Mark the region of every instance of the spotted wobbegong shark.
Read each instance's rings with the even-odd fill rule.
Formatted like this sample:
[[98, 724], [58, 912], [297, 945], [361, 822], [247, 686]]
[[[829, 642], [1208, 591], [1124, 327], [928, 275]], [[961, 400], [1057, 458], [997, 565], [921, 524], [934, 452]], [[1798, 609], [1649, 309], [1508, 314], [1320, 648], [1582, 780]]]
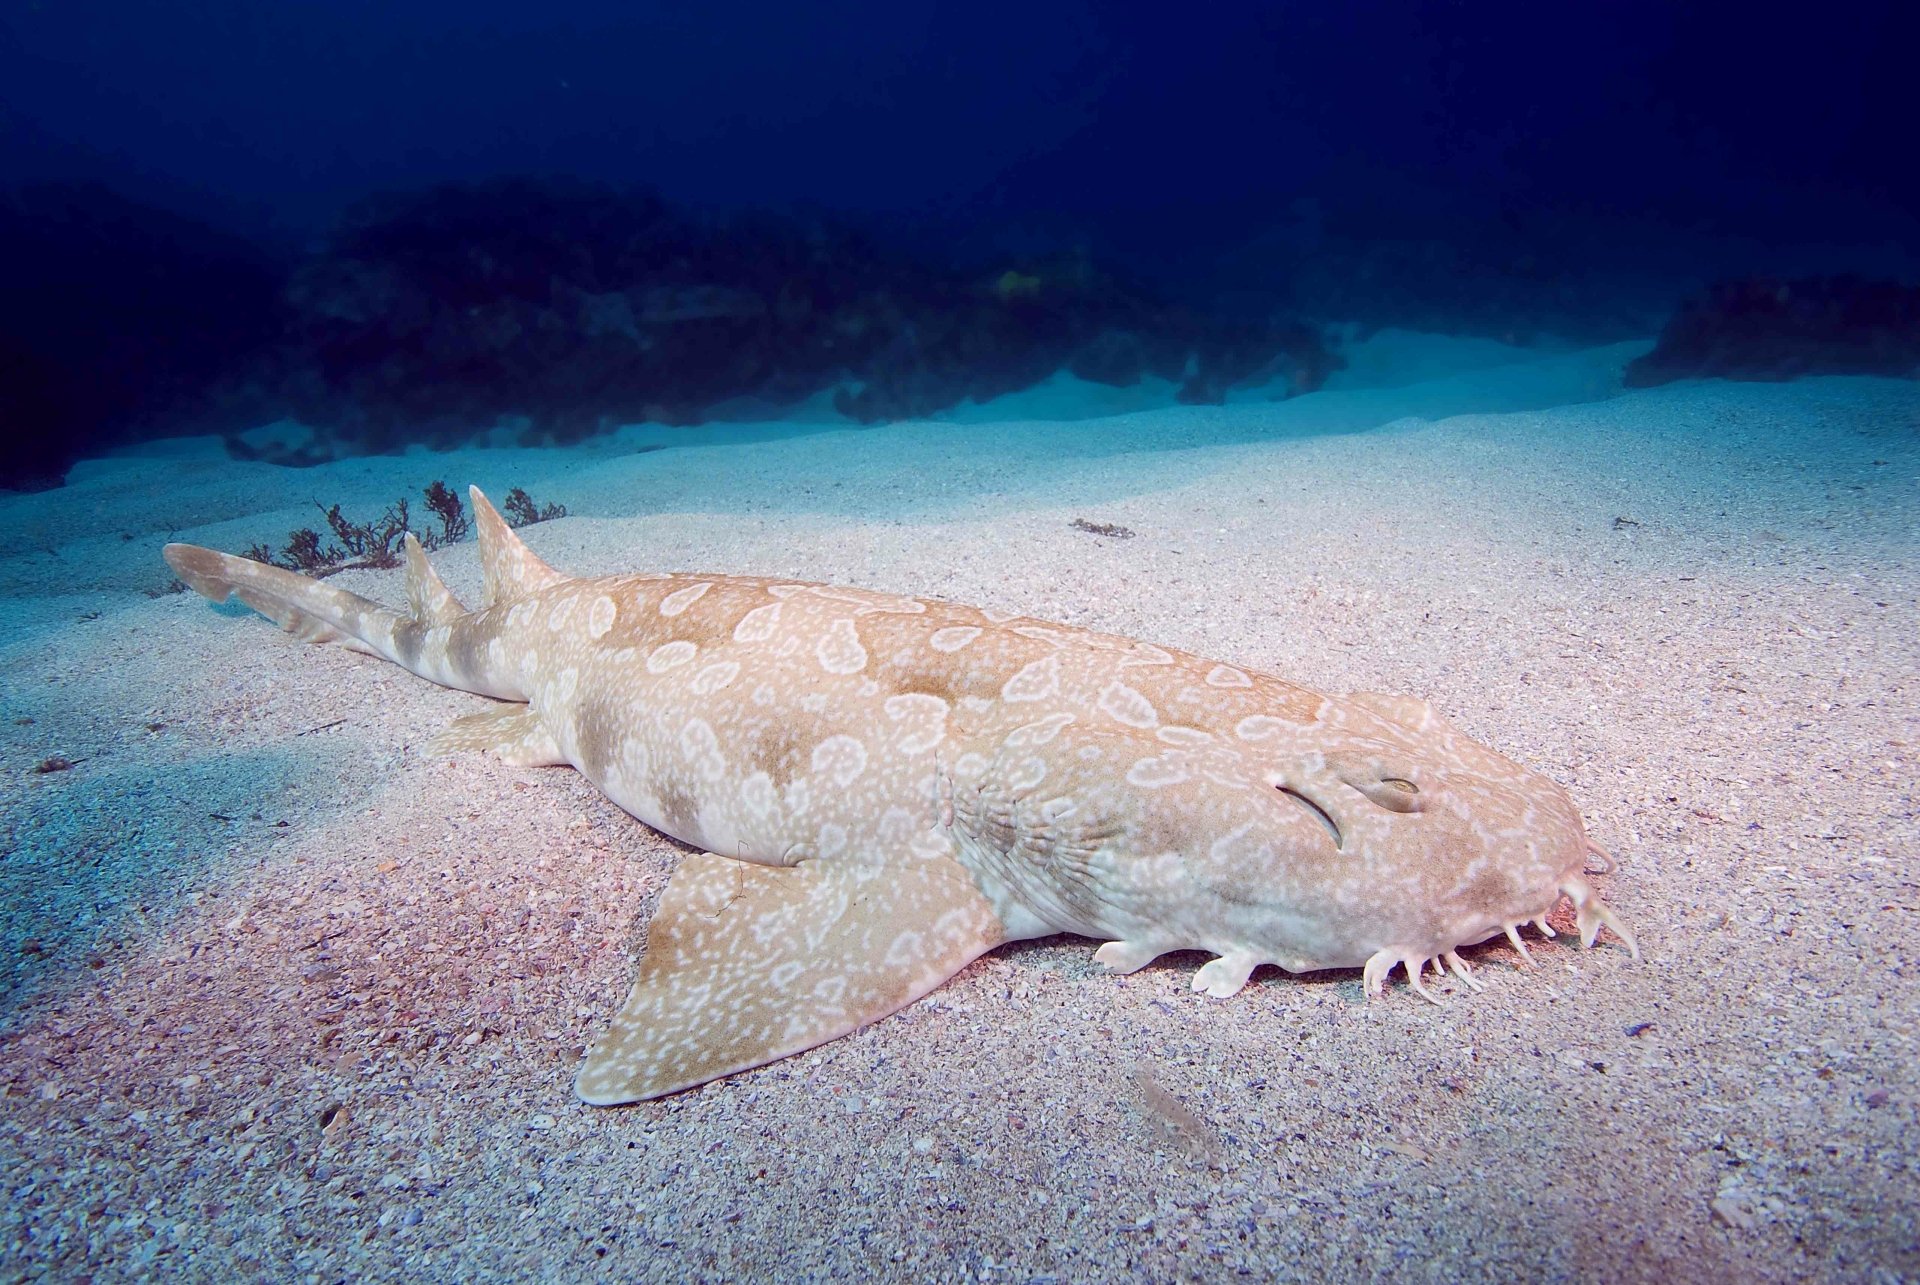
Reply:
[[569, 578], [540, 561], [473, 487], [485, 596], [477, 611], [462, 606], [408, 535], [405, 614], [291, 571], [191, 545], [168, 544], [163, 556], [186, 584], [216, 602], [236, 597], [304, 641], [336, 643], [395, 662], [420, 677], [501, 702], [440, 732], [436, 751], [488, 750], [512, 765], [572, 765], [638, 820], [691, 846], [664, 889], [629, 998], [588, 1052], [574, 1087], [586, 1103], [608, 1105], [655, 1098], [812, 1048], [910, 1005], [998, 944], [1066, 932], [1104, 940], [1093, 958], [1122, 974], [1178, 949], [1211, 952], [1192, 984], [1215, 998], [1235, 995], [1262, 963], [1295, 973], [1360, 966], [1369, 998], [1397, 967], [1428, 1000], [1427, 971], [1479, 987], [1458, 949], [1503, 934], [1530, 964], [1520, 929], [1569, 899], [1584, 946], [1607, 926], [1638, 956], [1635, 939], [1585, 878], [1590, 857], [1605, 858], [1561, 787], [1456, 730], [1419, 699], [1368, 692], [1336, 699], [1263, 673], [1122, 637], [929, 599], [775, 579], [678, 573]]

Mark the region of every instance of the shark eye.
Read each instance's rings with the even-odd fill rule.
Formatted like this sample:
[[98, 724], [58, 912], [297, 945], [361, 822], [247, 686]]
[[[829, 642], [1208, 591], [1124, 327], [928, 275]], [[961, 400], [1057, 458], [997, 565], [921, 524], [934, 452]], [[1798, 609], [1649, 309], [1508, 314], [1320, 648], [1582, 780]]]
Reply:
[[1383, 810], [1403, 814], [1417, 813], [1425, 810], [1430, 802], [1414, 777], [1417, 773], [1408, 769], [1414, 766], [1403, 759], [1382, 755], [1336, 756], [1328, 763], [1336, 777]]
[[1371, 802], [1385, 810], [1404, 814], [1422, 811], [1425, 805], [1419, 787], [1412, 781], [1404, 777], [1368, 773], [1364, 775], [1357, 774], [1343, 778], [1347, 784], [1368, 798]]

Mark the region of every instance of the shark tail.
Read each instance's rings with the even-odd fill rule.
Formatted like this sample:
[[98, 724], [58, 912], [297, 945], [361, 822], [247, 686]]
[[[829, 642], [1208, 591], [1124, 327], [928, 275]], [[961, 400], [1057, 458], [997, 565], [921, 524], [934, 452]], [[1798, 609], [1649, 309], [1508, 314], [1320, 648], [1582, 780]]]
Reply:
[[[219, 604], [236, 598], [304, 642], [341, 644], [347, 648], [403, 663], [397, 637], [406, 618], [376, 602], [293, 571], [191, 544], [171, 543], [162, 548], [163, 557], [178, 576], [197, 593]], [[409, 561], [418, 544], [409, 536]]]
[[[452, 687], [511, 700], [525, 700], [511, 676], [493, 673], [481, 645], [494, 627], [481, 612], [471, 612], [454, 596], [431, 566], [420, 543], [409, 532], [404, 541], [408, 611], [404, 614], [361, 596], [283, 568], [189, 544], [170, 543], [162, 550], [166, 562], [190, 588], [217, 603], [237, 599], [302, 641], [335, 644], [393, 662], [426, 679]], [[507, 604], [567, 580], [530, 551], [477, 488], [469, 488], [477, 522], [487, 607]]]

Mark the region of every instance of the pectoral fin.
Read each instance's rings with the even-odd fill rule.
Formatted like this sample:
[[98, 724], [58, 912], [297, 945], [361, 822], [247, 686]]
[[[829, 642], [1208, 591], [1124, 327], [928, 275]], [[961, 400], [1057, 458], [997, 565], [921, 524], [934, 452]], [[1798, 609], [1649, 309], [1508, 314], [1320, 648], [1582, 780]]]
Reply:
[[489, 751], [510, 765], [526, 767], [556, 766], [569, 764], [538, 714], [527, 704], [504, 703], [494, 708], [457, 719], [428, 741], [427, 750], [430, 754], [445, 755], [468, 751]]
[[684, 858], [663, 895], [631, 994], [606, 1034], [593, 1044], [575, 1083], [579, 1096], [590, 1105], [611, 1105], [654, 1098], [814, 1047], [894, 1012], [931, 990], [1006, 937], [1000, 921], [963, 867], [945, 858], [904, 858], [893, 864], [807, 861], [793, 867], [768, 867], [703, 853]]

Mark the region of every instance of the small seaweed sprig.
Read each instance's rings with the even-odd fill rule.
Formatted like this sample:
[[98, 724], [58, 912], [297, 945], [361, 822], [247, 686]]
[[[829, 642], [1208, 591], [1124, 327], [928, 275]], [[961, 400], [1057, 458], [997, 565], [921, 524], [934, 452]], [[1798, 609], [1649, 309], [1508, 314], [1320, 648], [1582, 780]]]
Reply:
[[511, 526], [518, 528], [567, 516], [568, 511], [565, 506], [550, 502], [537, 508], [524, 488], [515, 487], [508, 492], [502, 505]]
[[315, 506], [320, 508], [333, 539], [331, 543], [315, 528], [301, 528], [290, 533], [286, 545], [276, 554], [263, 543], [250, 547], [246, 556], [319, 578], [352, 568], [389, 568], [399, 565], [398, 546], [408, 527], [409, 509], [404, 497], [386, 510], [379, 519], [369, 523], [354, 523], [343, 514], [340, 504]]
[[[259, 542], [248, 549], [247, 557], [319, 578], [352, 568], [386, 569], [400, 565], [403, 538], [410, 528], [410, 507], [403, 496], [371, 523], [355, 523], [346, 518], [339, 504], [320, 507], [332, 541], [311, 527], [290, 532], [286, 545], [278, 552]], [[458, 542], [472, 531], [472, 521], [456, 493], [442, 481], [434, 481], [422, 491], [426, 505], [439, 521], [440, 530], [415, 533], [423, 547], [432, 551]], [[566, 516], [566, 506], [550, 503], [537, 507], [522, 487], [510, 490], [503, 504], [510, 526], [519, 527]]]
[[456, 543], [471, 531], [471, 523], [456, 493], [442, 481], [435, 481], [425, 488], [424, 495], [427, 506], [440, 520], [443, 528], [439, 534], [429, 533], [419, 536], [426, 549], [435, 549]]

